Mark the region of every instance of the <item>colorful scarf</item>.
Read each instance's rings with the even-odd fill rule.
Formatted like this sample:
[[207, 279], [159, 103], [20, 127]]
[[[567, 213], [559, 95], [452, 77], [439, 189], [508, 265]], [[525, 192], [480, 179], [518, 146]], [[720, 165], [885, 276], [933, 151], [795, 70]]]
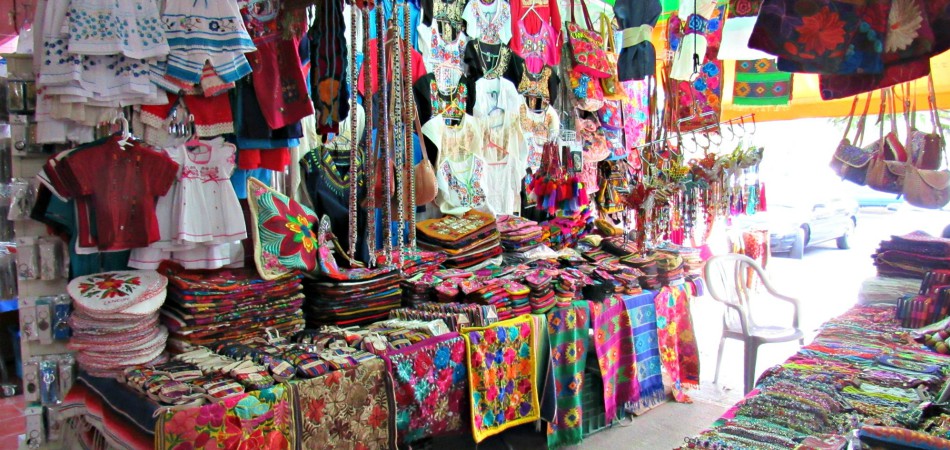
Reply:
[[203, 443], [202, 448], [215, 449], [249, 448], [283, 450], [294, 446], [295, 430], [289, 390], [286, 385], [278, 384], [270, 388], [232, 396], [218, 402], [196, 407], [166, 412], [157, 425], [155, 449], [171, 449]]
[[654, 301], [654, 292], [645, 291], [640, 295], [624, 297], [624, 302], [627, 309], [633, 331], [639, 390], [639, 399], [626, 405], [626, 409], [635, 414], [640, 414], [666, 401], [658, 343], [656, 307]]
[[[540, 332], [535, 333], [532, 345], [536, 360], [535, 366], [540, 410], [540, 420], [546, 422], [552, 422], [556, 419], [557, 400], [552, 369], [552, 362], [550, 350], [550, 341], [547, 334]], [[549, 325], [545, 314], [531, 314], [535, 330], [547, 330]], [[540, 432], [540, 421], [538, 424]]]
[[465, 361], [465, 340], [456, 333], [450, 333], [389, 353], [386, 357], [395, 388], [396, 410], [396, 428], [400, 443], [411, 443], [424, 438], [450, 434], [462, 431], [465, 400], [467, 375]]
[[538, 420], [539, 414], [535, 368], [535, 356], [531, 347], [533, 336], [533, 320], [528, 316], [522, 316], [514, 319], [498, 322], [488, 327], [474, 328], [463, 328], [462, 333], [467, 342], [468, 367], [474, 440], [478, 443], [491, 436], [518, 425]]
[[548, 331], [551, 348], [552, 364], [551, 369], [554, 373], [557, 402], [557, 412], [555, 420], [548, 424], [547, 443], [549, 449], [580, 443], [583, 438], [582, 421], [582, 401], [583, 379], [587, 356], [589, 320], [588, 301], [575, 301], [570, 307], [552, 309], [548, 314]]
[[609, 297], [602, 302], [591, 302], [591, 314], [594, 332], [594, 344], [603, 380], [606, 421], [611, 422], [617, 417], [617, 406], [639, 399], [639, 390], [633, 332], [625, 305], [621, 297], [615, 295]]
[[691, 402], [690, 398], [685, 394], [685, 390], [699, 388], [699, 361], [697, 344], [693, 330], [689, 307], [689, 287], [685, 285], [663, 287], [654, 299], [656, 307], [658, 336], [661, 350], [661, 360], [673, 383], [672, 387], [674, 398], [677, 402]]
[[733, 104], [737, 106], [787, 106], [791, 98], [792, 89], [792, 73], [778, 71], [775, 59], [759, 59], [753, 60], [736, 61], [735, 78], [733, 100]]
[[292, 383], [294, 400], [300, 420], [298, 437], [302, 448], [342, 449], [362, 448], [396, 449], [395, 403], [393, 391], [387, 382], [386, 365], [382, 359], [374, 358], [349, 369], [337, 370], [317, 378]]

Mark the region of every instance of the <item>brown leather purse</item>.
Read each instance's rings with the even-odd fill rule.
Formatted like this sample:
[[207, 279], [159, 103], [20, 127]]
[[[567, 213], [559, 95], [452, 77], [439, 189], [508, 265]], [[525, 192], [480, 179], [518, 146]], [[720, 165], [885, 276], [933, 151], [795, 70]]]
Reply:
[[419, 163], [415, 165], [413, 174], [415, 181], [415, 205], [420, 206], [424, 205], [432, 201], [436, 198], [438, 191], [436, 176], [434, 169], [427, 155], [421, 124], [417, 114], [414, 114], [414, 118], [415, 126], [421, 149], [422, 159]]
[[[919, 169], [920, 160], [923, 156], [922, 151], [915, 159], [912, 164], [907, 165], [903, 186], [904, 195], [908, 203], [921, 208], [938, 209], [950, 203], [950, 173], [947, 169], [937, 170], [929, 170]], [[940, 141], [943, 141], [943, 131], [936, 108], [936, 100], [932, 77], [928, 79], [929, 88], [929, 100], [934, 129], [934, 133], [939, 135]]]

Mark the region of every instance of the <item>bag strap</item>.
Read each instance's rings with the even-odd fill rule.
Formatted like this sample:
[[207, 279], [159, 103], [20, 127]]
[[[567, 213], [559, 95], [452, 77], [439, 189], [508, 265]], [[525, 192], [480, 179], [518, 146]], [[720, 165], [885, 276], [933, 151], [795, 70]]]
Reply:
[[[579, 0], [588, 30], [595, 31], [594, 27], [590, 18], [588, 9], [586, 4], [586, 0]], [[574, 0], [570, 0], [571, 12], [571, 22], [577, 23], [575, 16], [575, 4]]]
[[949, 168], [950, 166], [950, 161], [944, 148], [945, 142], [944, 135], [944, 131], [941, 124], [938, 112], [936, 96], [932, 73], [928, 75], [928, 100], [934, 129], [933, 133], [938, 135], [940, 139], [941, 151], [944, 157], [944, 161]]
[[[422, 161], [419, 162], [421, 163], [429, 161], [425, 143], [425, 138], [422, 130], [422, 126], [419, 117], [418, 111], [416, 110], [413, 114], [415, 129], [417, 134], [422, 156]], [[415, 103], [416, 102], [412, 102], [412, 108], [417, 109]]]
[[614, 35], [612, 31], [612, 25], [605, 12], [602, 12], [600, 18], [599, 18], [601, 26], [601, 34], [604, 40], [605, 50], [609, 52], [615, 52], [615, 42]]
[[860, 97], [859, 95], [855, 95], [852, 104], [848, 117], [848, 121], [842, 140], [846, 140], [850, 131], [852, 125], [854, 121], [854, 116]]
[[866, 127], [866, 120], [869, 109], [871, 102], [871, 98], [872, 96], [870, 92], [867, 96], [863, 112], [861, 116], [857, 125], [857, 132], [853, 144], [860, 147], [860, 145], [863, 141], [864, 132]]

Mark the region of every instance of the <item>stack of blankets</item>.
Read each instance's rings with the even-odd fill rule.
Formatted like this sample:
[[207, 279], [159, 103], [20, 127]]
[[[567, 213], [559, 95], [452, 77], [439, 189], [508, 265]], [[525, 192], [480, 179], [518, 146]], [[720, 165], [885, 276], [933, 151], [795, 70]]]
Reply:
[[684, 284], [686, 272], [685, 272], [684, 259], [677, 254], [663, 251], [656, 253], [656, 258], [658, 273], [658, 280], [660, 284], [667, 286]]
[[891, 240], [881, 242], [879, 248], [873, 255], [874, 262], [879, 276], [897, 277], [922, 279], [928, 271], [942, 269], [950, 269], [950, 239], [931, 236], [923, 231], [917, 231], [903, 236], [892, 236]]
[[442, 252], [448, 256], [444, 266], [455, 268], [470, 268], [482, 265], [491, 259], [500, 256], [502, 252], [501, 237], [493, 214], [471, 210], [460, 216], [448, 216], [438, 219], [430, 219], [417, 223], [418, 246], [425, 250]]
[[541, 245], [543, 234], [543, 230], [536, 222], [517, 216], [503, 215], [498, 217], [497, 225], [499, 233], [501, 234], [501, 242], [505, 251], [517, 253], [522, 253]]
[[307, 280], [304, 284], [304, 291], [306, 298], [305, 310], [308, 327], [316, 328], [322, 325], [335, 325], [343, 327], [370, 323], [387, 318], [390, 311], [401, 306], [402, 298], [401, 276], [399, 270], [395, 265], [376, 269], [359, 269], [340, 272], [352, 276], [351, 280], [327, 279]]
[[304, 328], [301, 307], [304, 301], [301, 283], [302, 276], [296, 273], [289, 273], [270, 280], [262, 279], [255, 269], [224, 269], [211, 272], [184, 271], [165, 267], [163, 271], [168, 280], [168, 297], [161, 311], [163, 319], [171, 334], [169, 344], [180, 352], [221, 341], [245, 342], [251, 339], [266, 336], [266, 329], [271, 328], [288, 337]]
[[530, 289], [521, 282], [502, 278], [489, 278], [491, 279], [470, 280], [459, 283], [459, 287], [463, 294], [466, 302], [481, 305], [494, 306], [499, 320], [504, 320], [522, 315], [532, 313], [532, 307], [529, 299]]
[[[166, 298], [167, 279], [154, 271], [133, 271], [108, 272], [74, 278], [68, 285], [68, 291], [74, 302], [75, 310], [68, 320], [73, 334], [67, 347], [77, 352], [76, 358], [80, 368], [95, 376], [112, 377], [122, 373], [126, 368], [144, 364], [156, 364], [163, 361], [169, 331], [159, 324], [159, 310]], [[42, 328], [44, 319], [38, 316]]]

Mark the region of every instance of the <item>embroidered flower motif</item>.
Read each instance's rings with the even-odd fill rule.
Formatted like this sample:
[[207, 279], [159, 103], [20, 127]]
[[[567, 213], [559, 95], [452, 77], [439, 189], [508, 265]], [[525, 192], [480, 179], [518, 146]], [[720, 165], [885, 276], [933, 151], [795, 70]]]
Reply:
[[822, 54], [833, 50], [844, 42], [845, 38], [844, 23], [837, 12], [832, 11], [829, 7], [825, 6], [820, 9], [816, 14], [808, 16], [802, 18], [802, 24], [795, 29], [799, 36], [798, 41], [803, 45], [805, 49], [813, 53]]
[[884, 50], [889, 53], [901, 51], [909, 47], [918, 36], [923, 20], [922, 14], [915, 0], [893, 0], [889, 13], [888, 20], [888, 28], [885, 40]]
[[275, 214], [261, 224], [261, 228], [271, 232], [276, 239], [264, 248], [274, 249], [281, 260], [287, 260], [291, 263], [299, 261], [308, 272], [316, 268], [316, 256], [317, 238], [311, 227], [318, 219], [294, 201], [287, 201], [272, 194], [266, 194], [258, 200], [263, 209], [269, 202], [274, 209]]
[[135, 288], [141, 286], [141, 279], [137, 276], [129, 276], [128, 274], [114, 273], [105, 273], [92, 276], [85, 281], [80, 283], [78, 287], [81, 295], [86, 298], [96, 297], [106, 299], [120, 297], [129, 295], [133, 292]]

